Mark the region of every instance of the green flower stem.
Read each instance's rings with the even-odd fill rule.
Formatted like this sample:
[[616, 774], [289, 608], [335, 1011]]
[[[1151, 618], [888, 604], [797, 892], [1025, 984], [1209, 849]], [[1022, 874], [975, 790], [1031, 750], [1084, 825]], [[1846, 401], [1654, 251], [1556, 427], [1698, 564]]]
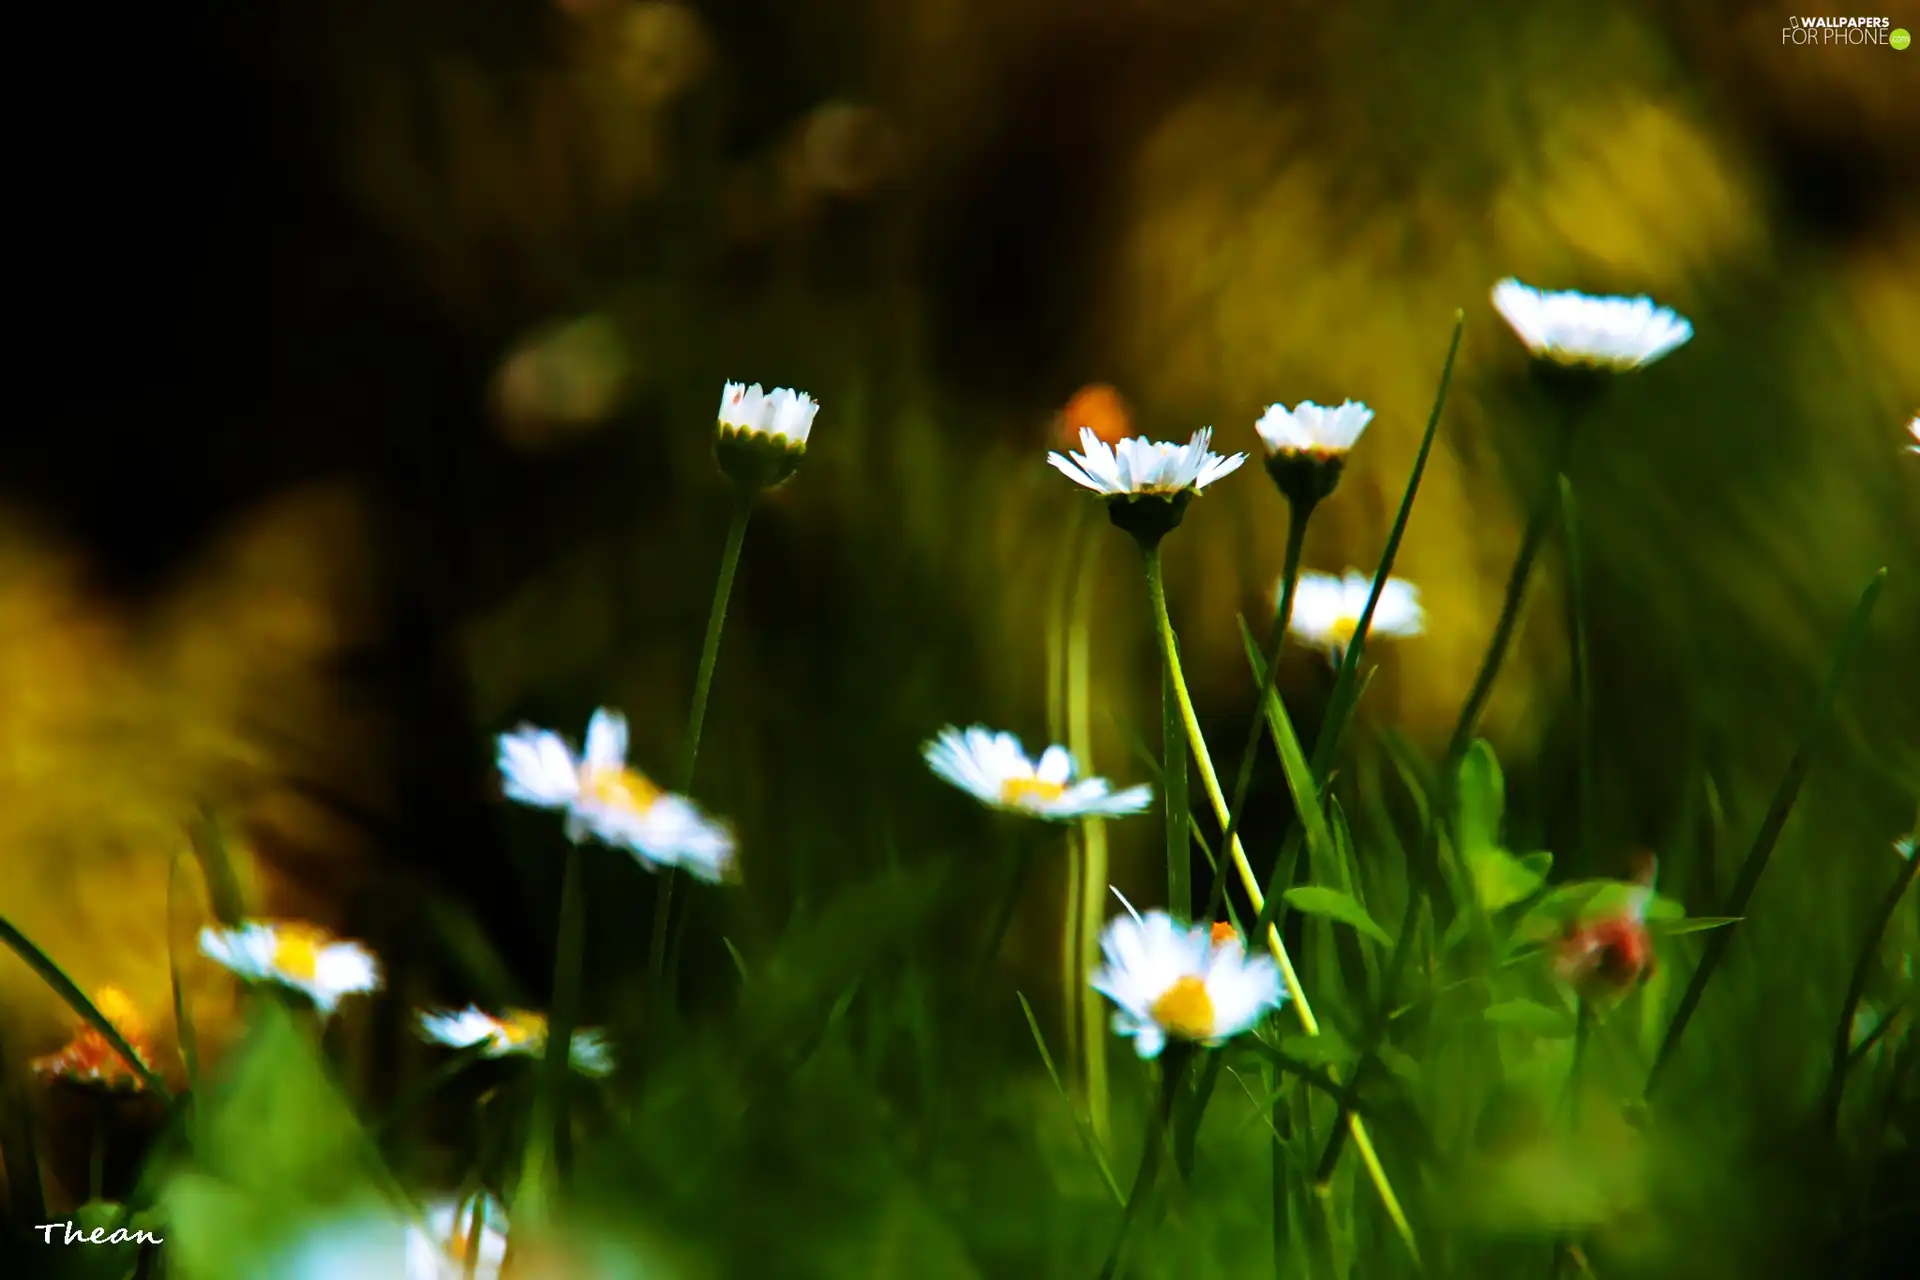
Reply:
[[1153, 1118], [1146, 1135], [1136, 1177], [1125, 1201], [1120, 1228], [1098, 1280], [1112, 1280], [1118, 1273], [1131, 1228], [1150, 1197], [1159, 1169], [1173, 1107], [1192, 1052], [1191, 1046], [1179, 1041], [1170, 1041], [1163, 1052], [1161, 1063], [1161, 1088]]
[[[571, 1083], [570, 1049], [581, 991], [584, 945], [584, 892], [580, 871], [581, 852], [577, 843], [569, 844], [563, 871], [553, 987], [543, 1074], [548, 1115], [552, 1123], [553, 1176], [557, 1183], [564, 1180], [570, 1167], [571, 1147], [570, 1111], [567, 1094]], [[546, 1135], [535, 1133], [535, 1143], [543, 1142]]]
[[1577, 794], [1578, 866], [1596, 853], [1596, 799], [1593, 694], [1587, 624], [1585, 569], [1579, 533], [1575, 496], [1570, 482], [1564, 473], [1558, 477], [1566, 554], [1569, 595], [1569, 627], [1572, 643], [1577, 722], [1578, 789]]
[[[747, 530], [757, 493], [742, 490], [737, 497], [726, 539], [699, 662], [689, 720], [684, 737], [676, 790], [683, 795], [689, 794], [693, 783], [708, 700], [731, 594]], [[657, 894], [649, 958], [649, 981], [656, 999], [663, 994], [663, 980], [675, 874], [672, 867], [662, 870]]]
[[[1838, 695], [1864, 637], [1872, 613], [1887, 579], [1885, 567], [1875, 573], [1856, 605], [1802, 733], [1801, 740], [1720, 914], [1736, 917], [1742, 916], [1784, 828], [1832, 715]], [[1705, 988], [1718, 967], [1739, 927], [1736, 923], [1711, 931], [1700, 964], [1694, 971], [1651, 1067], [1643, 1095], [1650, 1097], [1699, 1004]]]
[[[1158, 547], [1143, 547], [1148, 584], [1162, 657], [1168, 679], [1176, 693], [1195, 761], [1219, 822], [1224, 829], [1231, 817], [1202, 735], [1181, 670], [1175, 638], [1166, 602]], [[1394, 1225], [1417, 1262], [1419, 1257], [1412, 1230], [1361, 1118], [1348, 1110], [1345, 1118], [1367, 1170]], [[1269, 923], [1266, 940], [1279, 967], [1285, 988], [1306, 1035], [1320, 1035], [1319, 1025], [1279, 932]], [[1265, 912], [1267, 903], [1237, 835], [1228, 849], [1255, 911]], [[1308, 822], [1319, 817], [1309, 797], [1304, 804]]]
[[[1094, 817], [1082, 822], [1075, 841], [1079, 854], [1079, 902], [1069, 902], [1069, 913], [1078, 913], [1079, 927], [1073, 930], [1077, 967], [1070, 971], [1070, 990], [1080, 1003], [1078, 1045], [1090, 1129], [1103, 1145], [1111, 1141], [1108, 1105], [1105, 1010], [1086, 985], [1099, 961], [1099, 940], [1108, 904], [1108, 845], [1105, 819]], [[1091, 633], [1099, 557], [1103, 543], [1098, 527], [1088, 526], [1081, 541], [1066, 641], [1066, 743], [1083, 773], [1094, 774], [1092, 751], [1091, 679]]]
[[[1457, 771], [1473, 741], [1480, 718], [1519, 626], [1536, 560], [1557, 509], [1562, 490], [1562, 476], [1575, 438], [1578, 412], [1562, 421], [1545, 482], [1536, 498], [1508, 579], [1501, 612], [1468, 696], [1459, 713], [1438, 776], [1440, 780], [1418, 867], [1411, 867], [1406, 908], [1385, 977], [1368, 1044], [1347, 1087], [1355, 1092], [1387, 1030], [1387, 1023], [1411, 949], [1409, 943], [1426, 890], [1436, 873], [1440, 837], [1456, 810]], [[1347, 1131], [1336, 1123], [1317, 1169], [1316, 1180], [1325, 1185], [1339, 1161]], [[1350, 1097], [1342, 1099], [1341, 1115], [1350, 1115]], [[1478, 912], [1477, 900], [1470, 907]]]
[[[1290, 501], [1288, 537], [1283, 567], [1282, 586], [1271, 639], [1266, 674], [1259, 691], [1238, 769], [1222, 848], [1230, 846], [1242, 820], [1265, 718], [1264, 708], [1267, 697], [1276, 687], [1281, 659], [1289, 629], [1305, 535], [1317, 501]], [[1220, 912], [1225, 899], [1226, 867], [1223, 862], [1215, 872], [1205, 918], [1211, 920]]]
[[1011, 847], [1006, 856], [1006, 873], [979, 965], [977, 987], [983, 991], [1006, 935], [1016, 914], [1038, 837], [1030, 831], [1014, 831], [1009, 840]]
[[[1920, 850], [1909, 848], [1903, 865], [1883, 900], [1872, 927], [1868, 930], [1847, 991], [1835, 1036], [1833, 1059], [1824, 1099], [1825, 1119], [1830, 1129], [1837, 1127], [1849, 1069], [1854, 1061], [1853, 1028], [1866, 985], [1877, 961], [1884, 933], [1920, 870]], [[1920, 842], [1920, 813], [1916, 815], [1908, 840]]]

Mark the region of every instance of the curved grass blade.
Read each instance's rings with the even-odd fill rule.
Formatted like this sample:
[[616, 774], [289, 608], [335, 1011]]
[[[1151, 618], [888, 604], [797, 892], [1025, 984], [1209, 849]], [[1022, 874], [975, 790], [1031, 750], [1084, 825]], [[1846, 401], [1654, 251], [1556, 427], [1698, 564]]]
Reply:
[[[1859, 598], [1813, 706], [1794, 754], [1721, 913], [1741, 917], [1782, 833], [1831, 717], [1841, 688], [1849, 672], [1888, 576], [1884, 567], [1877, 571]], [[1657, 1053], [1642, 1095], [1650, 1096], [1673, 1055], [1727, 949], [1739, 930], [1731, 926], [1713, 931]]]
[[1083, 1145], [1095, 1163], [1116, 1203], [1124, 1208], [1126, 1199], [1094, 1134], [1073, 1106], [1070, 1094], [1055, 1065], [1036, 1017], [1023, 993], [1015, 992], [1045, 1070], [1067, 1107]]
[[120, 1033], [58, 965], [9, 921], [0, 916], [0, 941], [13, 951], [84, 1021], [101, 1034], [108, 1044], [129, 1066], [140, 1079], [144, 1087], [170, 1109], [175, 1101], [161, 1077], [150, 1068]]

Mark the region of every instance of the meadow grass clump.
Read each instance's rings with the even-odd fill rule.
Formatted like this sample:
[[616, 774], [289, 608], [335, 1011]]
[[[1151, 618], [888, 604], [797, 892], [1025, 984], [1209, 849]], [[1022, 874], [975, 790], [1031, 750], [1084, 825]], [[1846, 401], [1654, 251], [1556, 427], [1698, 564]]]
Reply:
[[[370, 946], [302, 923], [250, 917], [216, 839], [196, 843], [218, 920], [199, 945], [245, 987], [244, 1034], [216, 1060], [200, 1061], [184, 1001], [173, 1005], [182, 1063], [155, 1061], [142, 1013], [111, 989], [90, 1000], [30, 938], [0, 920], [0, 939], [74, 1009], [76, 1040], [36, 1064], [43, 1088], [146, 1098], [159, 1112], [132, 1179], [107, 1180], [104, 1124], [86, 1197], [56, 1211], [40, 1178], [35, 1107], [21, 1081], [0, 1080], [9, 1223], [26, 1274], [137, 1276], [1004, 1277], [1750, 1274], [1768, 1257], [1790, 1270], [1821, 1254], [1863, 1267], [1913, 1223], [1898, 1181], [1914, 1114], [1912, 971], [1882, 941], [1910, 942], [1915, 833], [1896, 846], [1799, 1111], [1767, 1129], [1673, 1102], [1673, 1066], [1702, 1045], [1698, 1014], [1716, 976], [1740, 961], [1744, 923], [1823, 745], [1887, 576], [1876, 573], [1843, 623], [1773, 797], [1723, 891], [1704, 901], [1672, 876], [1699, 848], [1649, 850], [1612, 878], [1561, 875], [1559, 851], [1531, 847], [1480, 718], [1523, 620], [1536, 563], [1557, 538], [1571, 566], [1581, 868], [1592, 863], [1593, 741], [1571, 454], [1600, 447], [1611, 382], [1684, 347], [1692, 324], [1650, 301], [1543, 292], [1503, 280], [1492, 299], [1534, 356], [1553, 444], [1480, 669], [1438, 760], [1391, 733], [1354, 735], [1377, 635], [1417, 645], [1427, 625], [1416, 588], [1393, 569], [1446, 408], [1465, 318], [1457, 315], [1425, 431], [1378, 566], [1339, 578], [1302, 568], [1306, 532], [1374, 415], [1365, 404], [1270, 406], [1256, 427], [1290, 524], [1272, 618], [1241, 626], [1255, 710], [1227, 789], [1195, 709], [1160, 553], [1191, 504], [1246, 460], [1213, 453], [1208, 427], [1179, 444], [1134, 435], [1117, 399], [1100, 399], [1050, 465], [1097, 500], [1140, 551], [1162, 695], [1158, 749], [1139, 753], [1152, 780], [1125, 786], [1093, 773], [1084, 748], [1099, 689], [1074, 638], [1101, 624], [1074, 586], [1093, 556], [1079, 528], [1060, 551], [1062, 613], [1051, 643], [1066, 739], [1032, 757], [1015, 734], [948, 725], [921, 748], [930, 772], [989, 812], [1004, 845], [907, 848], [883, 837], [865, 870], [796, 899], [767, 942], [685, 949], [693, 904], [668, 892], [677, 871], [723, 895], [796, 852], [743, 842], [695, 799], [695, 767], [736, 572], [755, 503], [803, 462], [819, 406], [802, 393], [726, 384], [714, 442], [719, 469], [736, 490], [672, 790], [631, 762], [625, 714], [595, 709], [581, 742], [526, 724], [495, 741], [502, 797], [555, 815], [561, 896], [549, 998], [496, 993], [458, 1008], [413, 1001]], [[622, 904], [588, 903], [584, 865], [605, 856], [661, 878], [650, 932], [635, 918], [622, 931], [646, 946], [646, 988], [589, 1027], [589, 928]], [[1003, 982], [997, 961], [1039, 869], [1069, 864], [1062, 954], [1069, 996], [1058, 1018]], [[341, 1023], [381, 998], [397, 1002], [425, 1070], [373, 1085], [343, 1068]], [[1166, 903], [1139, 911], [1107, 882], [1101, 831], [1158, 807], [1166, 857]], [[1256, 758], [1271, 749], [1298, 815], [1259, 876], [1240, 829]], [[1288, 641], [1324, 651], [1336, 671], [1321, 723], [1303, 737], [1277, 681]], [[1742, 1238], [1741, 1216], [1793, 1184], [1796, 1165], [1824, 1184], [1769, 1230]], [[683, 967], [723, 956], [720, 982], [690, 983]], [[864, 840], [869, 816], [848, 814], [840, 839]], [[1192, 883], [1196, 847], [1213, 875]], [[1744, 1164], [1748, 1185], [1717, 1189]]]

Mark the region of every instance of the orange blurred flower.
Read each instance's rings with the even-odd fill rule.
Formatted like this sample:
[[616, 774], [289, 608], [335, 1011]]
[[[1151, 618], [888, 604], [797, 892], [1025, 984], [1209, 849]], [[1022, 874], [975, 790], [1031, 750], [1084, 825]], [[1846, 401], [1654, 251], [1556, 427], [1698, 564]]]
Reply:
[[1078, 446], [1081, 428], [1090, 428], [1101, 441], [1113, 445], [1134, 434], [1130, 412], [1125, 401], [1113, 386], [1106, 384], [1088, 384], [1074, 394], [1056, 419], [1056, 434], [1067, 447]]
[[[33, 1059], [32, 1066], [37, 1073], [77, 1083], [94, 1085], [120, 1091], [138, 1092], [146, 1087], [132, 1065], [109, 1044], [105, 1036], [90, 1024], [83, 1022], [72, 1040], [58, 1052]], [[124, 1038], [146, 1068], [152, 1070], [152, 1053], [146, 1025], [129, 997], [117, 987], [108, 986], [94, 994], [93, 1005]]]
[[1240, 935], [1233, 925], [1228, 922], [1222, 921], [1213, 923], [1211, 934], [1211, 944], [1216, 947], [1225, 945], [1230, 942], [1236, 942], [1240, 941]]

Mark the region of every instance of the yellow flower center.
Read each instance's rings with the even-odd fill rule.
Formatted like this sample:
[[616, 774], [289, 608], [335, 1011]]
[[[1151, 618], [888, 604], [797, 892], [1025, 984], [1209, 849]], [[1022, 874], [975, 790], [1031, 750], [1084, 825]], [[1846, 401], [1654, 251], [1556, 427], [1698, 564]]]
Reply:
[[1066, 791], [1065, 783], [1045, 781], [1037, 777], [1016, 777], [1007, 779], [1002, 785], [1001, 794], [1002, 803], [1009, 806], [1029, 806], [1059, 799]]
[[547, 1033], [547, 1020], [543, 1015], [534, 1012], [517, 1010], [510, 1012], [498, 1022], [497, 1036], [509, 1048], [524, 1048], [544, 1041]]
[[332, 940], [323, 931], [308, 925], [283, 925], [276, 928], [273, 967], [281, 976], [299, 981], [313, 981], [316, 977], [321, 952]]
[[583, 799], [604, 807], [636, 814], [646, 812], [663, 793], [660, 788], [635, 770], [624, 766], [588, 768], [582, 780], [581, 793]]
[[1152, 1006], [1150, 1012], [1155, 1022], [1167, 1032], [1191, 1040], [1205, 1040], [1214, 1037], [1215, 1019], [1213, 1004], [1203, 979], [1193, 976], [1185, 976], [1176, 981]]
[[1359, 628], [1360, 619], [1357, 615], [1343, 614], [1334, 619], [1328, 626], [1328, 636], [1343, 647], [1351, 643]]
[[1210, 941], [1216, 947], [1239, 941], [1239, 933], [1230, 922], [1217, 922], [1212, 925]]

